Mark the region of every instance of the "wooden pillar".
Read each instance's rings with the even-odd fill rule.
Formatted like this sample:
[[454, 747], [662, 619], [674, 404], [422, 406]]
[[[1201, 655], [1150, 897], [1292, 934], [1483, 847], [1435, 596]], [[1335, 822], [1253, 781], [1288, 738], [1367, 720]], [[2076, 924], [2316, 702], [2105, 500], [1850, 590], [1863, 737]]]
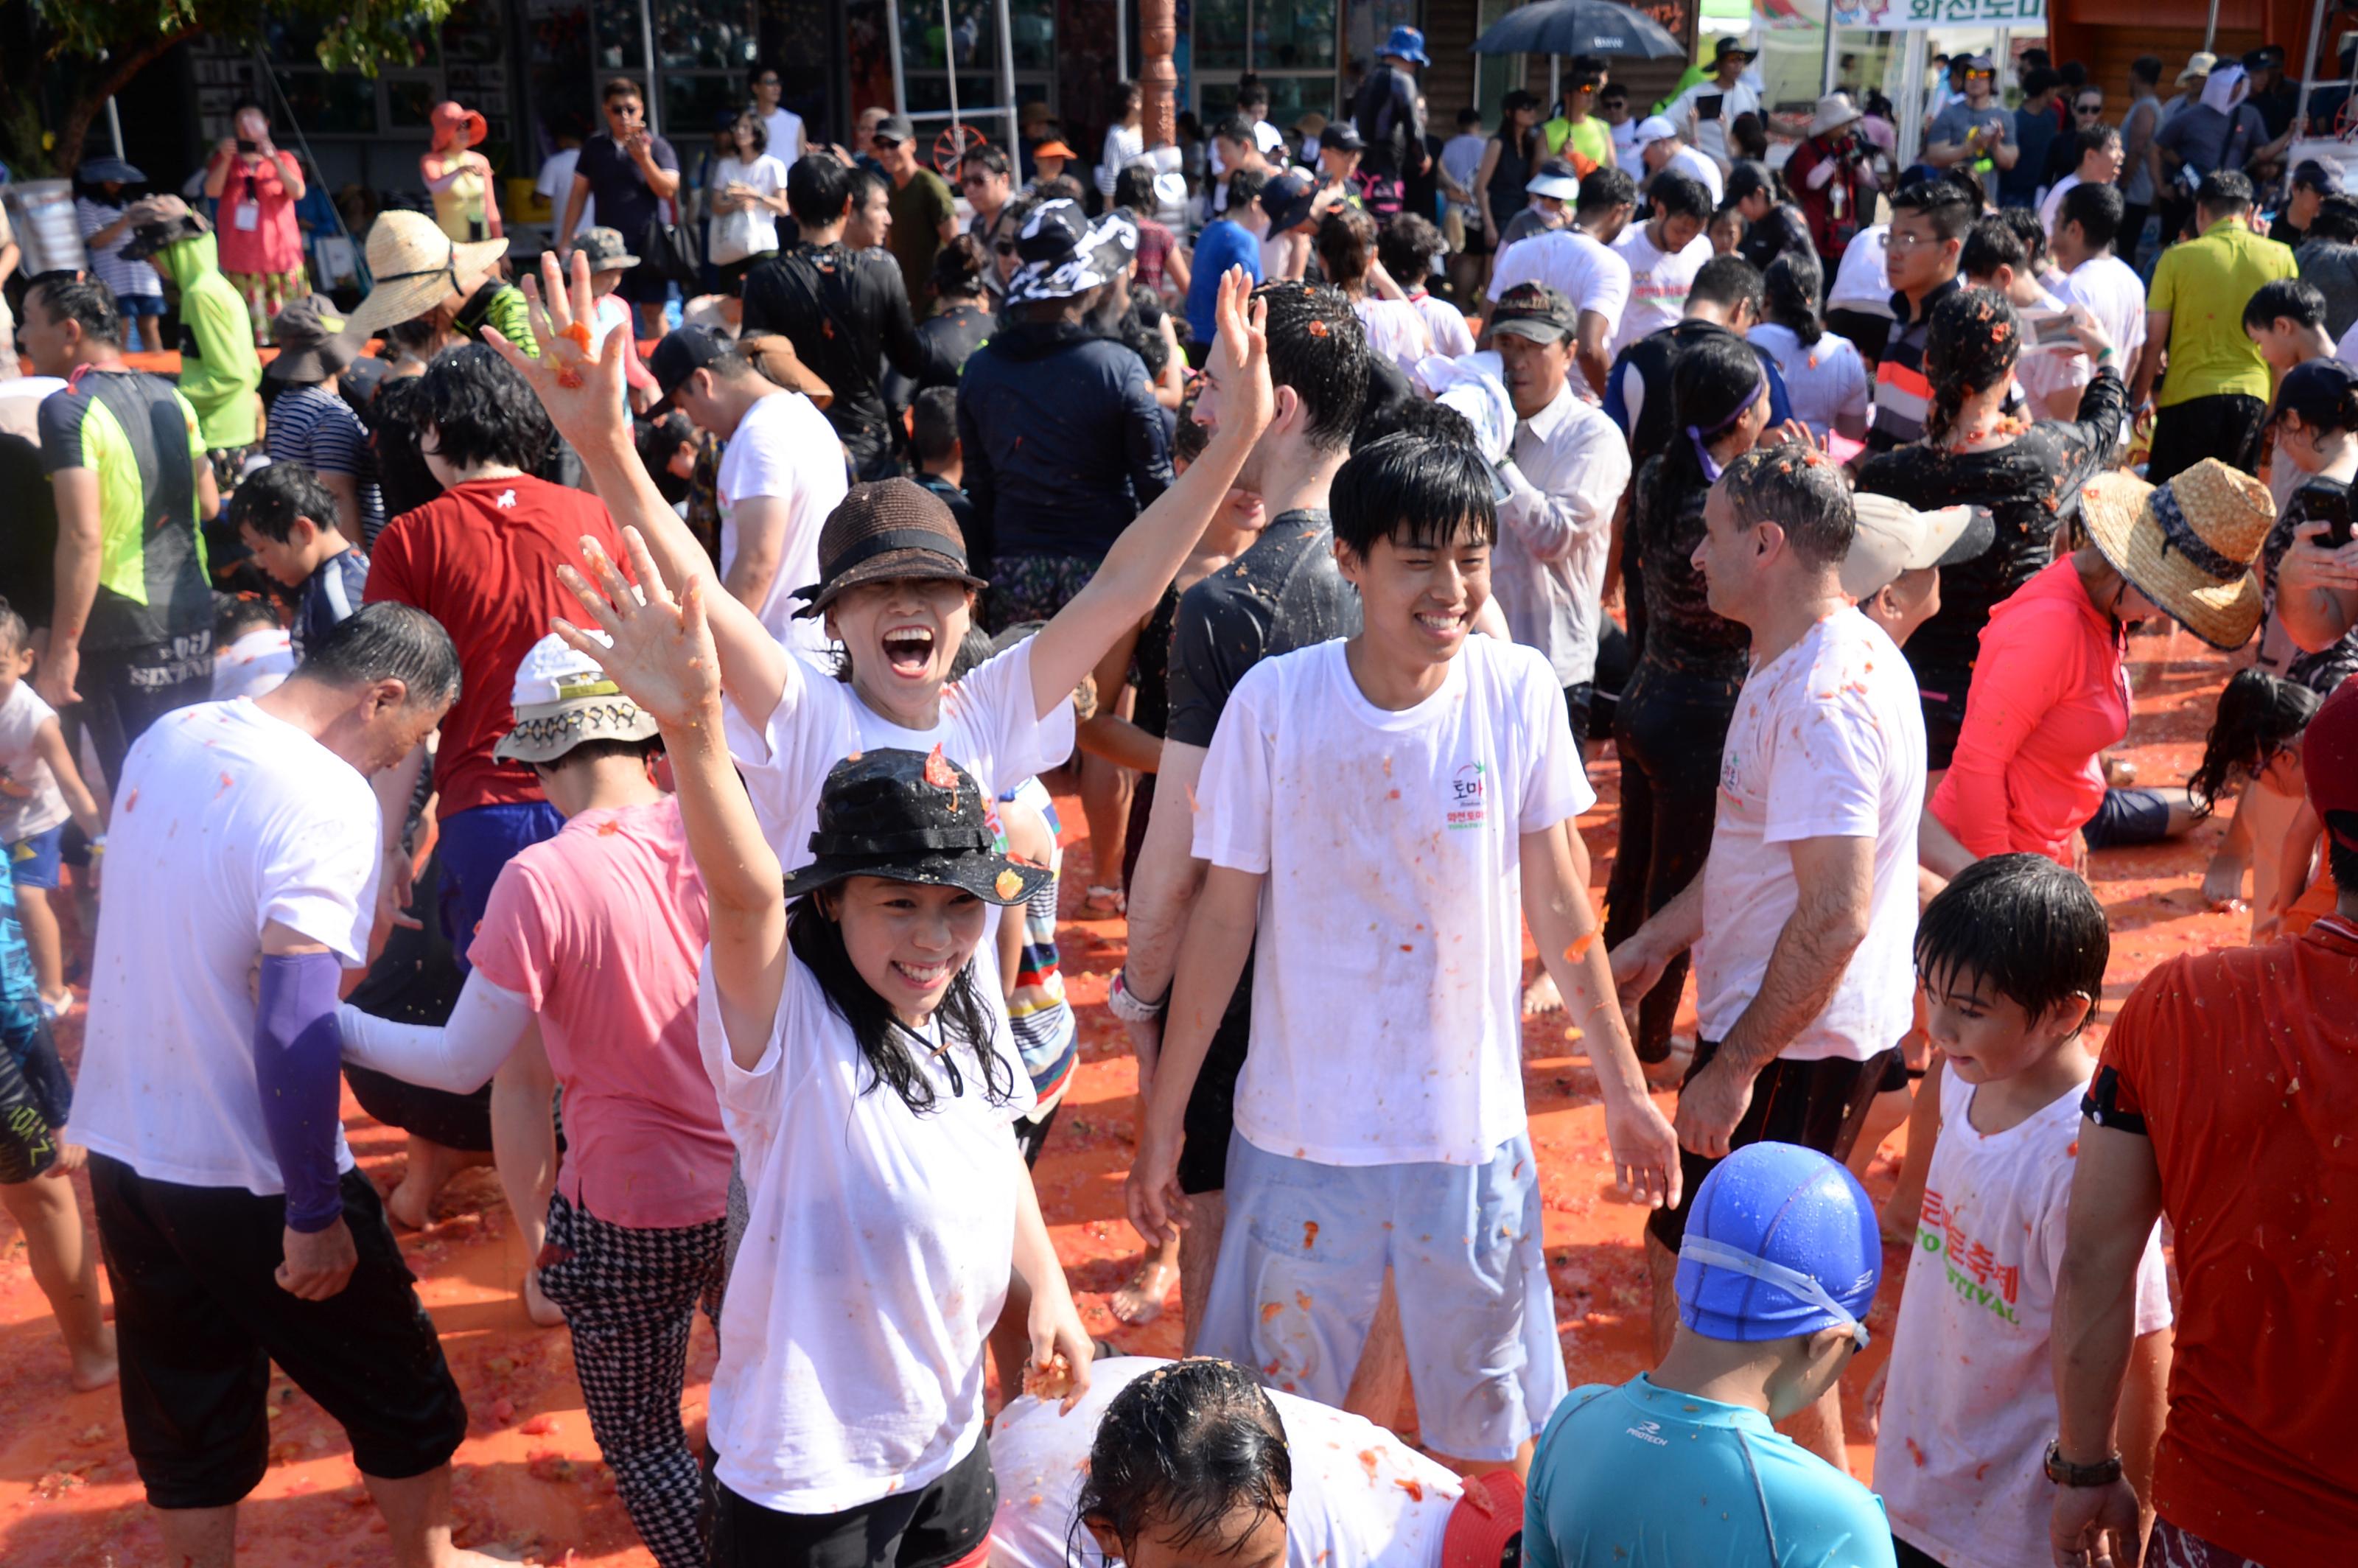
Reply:
[[1143, 95], [1143, 127], [1145, 143], [1149, 147], [1175, 145], [1175, 92], [1178, 79], [1174, 61], [1176, 39], [1174, 0], [1139, 0], [1140, 80]]

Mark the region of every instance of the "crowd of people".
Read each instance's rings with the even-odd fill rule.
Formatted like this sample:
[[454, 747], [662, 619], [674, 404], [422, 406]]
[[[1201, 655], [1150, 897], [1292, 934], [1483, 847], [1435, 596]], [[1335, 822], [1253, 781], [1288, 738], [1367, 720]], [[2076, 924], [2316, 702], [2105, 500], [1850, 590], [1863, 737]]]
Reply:
[[[377, 215], [356, 301], [314, 292], [293, 214], [310, 186], [252, 105], [184, 197], [100, 158], [78, 180], [92, 265], [27, 279], [0, 391], [0, 436], [35, 461], [0, 574], [0, 1185], [83, 1390], [118, 1383], [132, 1456], [173, 1561], [223, 1565], [268, 1454], [272, 1362], [342, 1423], [399, 1563], [454, 1568], [449, 1482], [467, 1413], [396, 1243], [462, 1167], [492, 1164], [531, 1260], [514, 1285], [535, 1323], [567, 1328], [593, 1435], [654, 1560], [688, 1564], [1412, 1563], [2273, 1564], [2332, 1561], [2358, 1533], [2358, 1465], [2334, 1427], [2341, 1274], [2358, 1263], [2358, 1092], [2342, 1002], [2358, 1000], [2358, 204], [2322, 164], [2285, 165], [2299, 105], [2275, 51], [2190, 61], [2169, 104], [2149, 56], [2117, 129], [2083, 69], [2025, 53], [2010, 109], [1986, 56], [1951, 60], [1915, 166], [1897, 167], [1887, 104], [1829, 93], [1776, 169], [1750, 48], [1733, 38], [1643, 117], [1601, 59], [1572, 58], [1560, 100], [1428, 132], [1420, 34], [1396, 28], [1338, 115], [1274, 128], [1259, 85], [1192, 146], [1149, 147], [1133, 89], [1092, 171], [1043, 114], [937, 172], [899, 114], [819, 146], [763, 69], [690, 179], [627, 78], [552, 178], [557, 243], [525, 265], [462, 105], [435, 112], [426, 210]], [[1140, 1119], [1124, 1201], [1145, 1251], [1115, 1312], [1143, 1323], [1177, 1290], [1188, 1360], [1120, 1358], [1084, 1329], [1031, 1180], [1078, 1055], [1056, 935], [1071, 914], [1128, 921], [1108, 1004], [1136, 1055]], [[1545, 1013], [1595, 1070], [1617, 1188], [1642, 1212], [1655, 1366], [1624, 1385], [1572, 1387], [1552, 1300], [1521, 1063], [1527, 1018]], [[2110, 937], [2089, 857], [2178, 835], [2233, 802], [2200, 896], [2250, 914], [2249, 944], [2163, 963], [2104, 1015]], [[2233, 666], [2191, 778], [2141, 785], [2108, 754], [2127, 738], [2134, 633]], [[1887, 1238], [1908, 1250], [1894, 1349], [1868, 1389], [1875, 1490], [1850, 1476], [1840, 1388], [1884, 1276]], [[389, 1193], [356, 1169], [338, 1116], [343, 1085], [408, 1147]], [[720, 1343], [700, 1452], [680, 1419], [696, 1314]], [[1617, 849], [1600, 879], [1579, 825], [1617, 777]], [[1878, 1211], [1856, 1174], [1905, 1121], [1898, 1194]], [[78, 1073], [50, 1035], [88, 989]]]

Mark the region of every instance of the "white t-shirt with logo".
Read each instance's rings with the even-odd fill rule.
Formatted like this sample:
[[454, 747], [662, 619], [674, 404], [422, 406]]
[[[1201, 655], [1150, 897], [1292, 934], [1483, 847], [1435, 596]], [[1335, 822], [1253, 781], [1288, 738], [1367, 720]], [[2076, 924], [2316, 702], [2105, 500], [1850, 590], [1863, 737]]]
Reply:
[[41, 725], [57, 718], [55, 710], [35, 692], [28, 679], [17, 679], [5, 702], [0, 702], [0, 845], [14, 846], [69, 821], [70, 813], [49, 767], [36, 747]]
[[[1617, 251], [1575, 227], [1534, 235], [1511, 244], [1498, 257], [1487, 297], [1496, 302], [1513, 285], [1534, 280], [1559, 289], [1577, 311], [1594, 311], [1605, 318], [1608, 341], [1618, 334], [1630, 300], [1631, 276], [1628, 264]], [[1601, 396], [1605, 389], [1595, 386], [1592, 390]], [[1574, 373], [1586, 379], [1576, 364]]]
[[[1383, 1428], [1355, 1415], [1285, 1392], [1271, 1391], [1292, 1464], [1293, 1487], [1286, 1512], [1287, 1568], [1438, 1568], [1449, 1516], [1463, 1493], [1463, 1481]], [[993, 1568], [1066, 1568], [1077, 1506], [1098, 1427], [1116, 1396], [1140, 1379], [1174, 1363], [1152, 1357], [1119, 1356], [1092, 1363], [1089, 1390], [1069, 1414], [1030, 1395], [1009, 1403], [991, 1426], [990, 1454], [1000, 1500], [990, 1533]]]
[[1680, 320], [1695, 275], [1714, 254], [1708, 235], [1699, 231], [1687, 245], [1675, 253], [1663, 251], [1648, 233], [1649, 223], [1631, 222], [1611, 247], [1626, 263], [1631, 275], [1628, 304], [1606, 352], [1609, 361], [1629, 343]]
[[1714, 836], [1704, 871], [1704, 934], [1694, 951], [1700, 1039], [1723, 1041], [1758, 990], [1779, 935], [1799, 903], [1790, 844], [1818, 838], [1867, 838], [1876, 841], [1868, 929], [1828, 1003], [1779, 1054], [1787, 1060], [1868, 1059], [1898, 1043], [1912, 1021], [1917, 892], [1917, 828], [1924, 795], [1926, 746], [1916, 680], [1889, 637], [1853, 607], [1823, 619], [1791, 648], [1749, 672], [1724, 743]]
[[[940, 1056], [912, 1044], [911, 1053], [935, 1103], [920, 1116], [890, 1086], [877, 1086], [851, 1032], [807, 967], [790, 958], [772, 1039], [752, 1070], [740, 1068], [727, 1045], [708, 961], [699, 987], [699, 1037], [728, 1132], [737, 1145], [752, 1210], [722, 1311], [720, 1358], [711, 1383], [708, 1430], [720, 1481], [760, 1507], [800, 1515], [837, 1512], [931, 1484], [970, 1453], [982, 1435], [985, 1346], [1007, 1293], [1021, 1167], [1011, 1124], [1032, 1108], [1032, 1088], [1001, 1011], [990, 1044], [1008, 1100], [989, 1104], [975, 1044], [959, 1040]], [[939, 1046], [938, 1021], [924, 1035]]]
[[[2055, 1487], [2043, 1474], [2043, 1454], [2059, 1420], [2050, 1360], [2054, 1304], [2082, 1123], [2078, 1087], [2011, 1129], [1985, 1136], [1968, 1119], [1975, 1090], [1951, 1072], [1942, 1080], [1942, 1124], [1928, 1173], [1893, 1347], [1873, 1471], [1895, 1534], [1952, 1568], [2009, 1568], [2044, 1560]], [[2158, 1229], [2148, 1238], [2136, 1275], [2136, 1332], [2141, 1336], [2169, 1326], [2172, 1315]]]
[[1216, 865], [1262, 875], [1250, 1045], [1236, 1096], [1236, 1130], [1262, 1150], [1327, 1164], [1482, 1163], [1527, 1126], [1520, 1076], [1520, 838], [1574, 817], [1595, 803], [1572, 741], [1561, 685], [1537, 650], [1477, 635], [1448, 664], [1441, 690], [1406, 711], [1379, 710], [1360, 692], [1339, 639], [1260, 662], [1240, 680], [1221, 718], [1198, 781], [1194, 853]]
[[756, 616], [779, 642], [791, 649], [823, 651], [829, 643], [820, 617], [796, 618], [793, 611], [807, 601], [791, 596], [819, 582], [818, 538], [827, 516], [843, 499], [848, 488], [840, 445], [825, 416], [802, 394], [783, 389], [754, 400], [724, 446], [716, 481], [720, 521], [720, 567], [724, 577], [734, 568], [740, 547], [735, 509], [745, 497], [784, 497], [789, 508], [777, 569]]
[[[109, 828], [109, 858], [123, 894], [101, 902], [84, 1050], [71, 1120], [77, 1141], [156, 1181], [277, 1195], [286, 1190], [256, 1088], [251, 977], [265, 926], [274, 920], [326, 946], [350, 969], [364, 966], [375, 901], [380, 820], [375, 796], [361, 773], [303, 731], [242, 699], [187, 707], [157, 719], [128, 752]], [[335, 1141], [340, 1172], [353, 1166], [339, 1127]]]

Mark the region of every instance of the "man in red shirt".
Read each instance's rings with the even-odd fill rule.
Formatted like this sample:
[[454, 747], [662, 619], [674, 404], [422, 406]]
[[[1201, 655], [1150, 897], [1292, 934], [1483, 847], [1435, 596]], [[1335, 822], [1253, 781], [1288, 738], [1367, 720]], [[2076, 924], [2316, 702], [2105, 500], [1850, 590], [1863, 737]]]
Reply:
[[[400, 601], [426, 611], [449, 629], [460, 654], [463, 689], [441, 723], [434, 773], [439, 834], [438, 911], [461, 966], [500, 871], [516, 852], [556, 835], [563, 824], [528, 766], [492, 754], [513, 720], [508, 700], [519, 664], [557, 615], [579, 616], [580, 607], [557, 579], [556, 567], [578, 562], [585, 536], [620, 563], [625, 554], [609, 511], [595, 497], [533, 477], [555, 438], [531, 389], [487, 346], [467, 344], [439, 355], [423, 378], [423, 454], [444, 494], [387, 524], [373, 549], [364, 599]], [[531, 1257], [538, 1253], [556, 1161], [548, 1103], [554, 1080], [537, 1049], [519, 1050], [493, 1084], [493, 1151]], [[379, 914], [395, 919], [410, 900], [412, 865], [402, 838], [422, 753], [377, 777], [385, 838]], [[525, 1299], [537, 1322], [562, 1321], [527, 1273]]]
[[2050, 1529], [2057, 1568], [2133, 1559], [2139, 1520], [2114, 1435], [2132, 1336], [2136, 1259], [2157, 1215], [2170, 1217], [2182, 1290], [2167, 1422], [2154, 1473], [2152, 1561], [2211, 1568], [2342, 1562], [2358, 1534], [2358, 1447], [2348, 1436], [2348, 1412], [2358, 1400], [2358, 1361], [2342, 1352], [2358, 1280], [2358, 683], [2346, 683], [2320, 708], [2302, 741], [2309, 798], [2324, 823], [2340, 894], [2335, 911], [2302, 935], [2261, 946], [2184, 956], [2156, 968], [2122, 1004], [2088, 1093], [2052, 1340], [2061, 1425], [2047, 1465], [2059, 1486]]

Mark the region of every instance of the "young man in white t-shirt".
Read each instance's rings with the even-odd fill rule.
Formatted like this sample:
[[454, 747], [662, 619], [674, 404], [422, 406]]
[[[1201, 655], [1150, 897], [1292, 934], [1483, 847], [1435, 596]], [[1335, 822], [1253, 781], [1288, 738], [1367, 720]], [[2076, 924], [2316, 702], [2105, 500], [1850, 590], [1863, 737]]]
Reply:
[[2125, 207], [2117, 185], [2091, 183], [2075, 187], [2058, 207], [2050, 246], [2056, 265], [2065, 275], [2066, 284], [2058, 293], [2066, 302], [2085, 306], [2103, 327], [2123, 363], [2134, 363], [2146, 340], [2146, 290], [2136, 271], [2114, 253]]
[[[1582, 180], [1572, 225], [1514, 243], [1498, 257], [1487, 295], [1493, 303], [1519, 283], [1538, 282], [1554, 288], [1572, 303], [1580, 323], [1575, 341], [1575, 362], [1592, 390], [1601, 395], [1612, 365], [1609, 347], [1618, 331], [1629, 299], [1630, 268], [1613, 246], [1634, 215], [1637, 195], [1633, 178], [1619, 169], [1599, 169]], [[1487, 347], [1490, 334], [1487, 323], [1481, 342]]]
[[[1839, 469], [1824, 453], [1777, 445], [1739, 457], [1709, 493], [1696, 560], [1713, 611], [1750, 629], [1752, 664], [1723, 749], [1712, 849], [1700, 876], [1611, 954], [1622, 1003], [1634, 1006], [1677, 953], [1695, 949], [1698, 1048], [1681, 1090], [1676, 1120], [1688, 1193], [1731, 1148], [1768, 1140], [1804, 1144], [1842, 1161], [1876, 1093], [1906, 1082], [1896, 1046], [1913, 1022], [1909, 949], [1916, 928], [1917, 827], [1924, 793], [1925, 739], [1913, 675], [1891, 639], [1853, 606], [1839, 575], [1855, 534], [1854, 504]], [[1658, 1351], [1666, 1348], [1678, 1317], [1673, 1278], [1686, 1214], [1683, 1207], [1658, 1212], [1648, 1224]], [[1831, 1394], [1793, 1422], [1791, 1436], [1833, 1464], [1844, 1465], [1839, 1400]]]
[[1340, 1405], [1390, 1269], [1425, 1448], [1460, 1473], [1527, 1465], [1533, 1438], [1567, 1388], [1541, 1248], [1539, 1189], [1520, 1079], [1521, 934], [1524, 919], [1596, 1064], [1622, 1184], [1642, 1200], [1676, 1201], [1672, 1140], [1650, 1098], [1611, 993], [1569, 824], [1595, 800], [1578, 767], [1557, 678], [1537, 651], [1471, 633], [1487, 599], [1497, 522], [1490, 470], [1468, 449], [1405, 432], [1365, 448], [1342, 467], [1330, 492], [1337, 564], [1363, 605], [1360, 634], [1260, 661], [1229, 697], [1197, 784], [1195, 853], [1210, 865], [1180, 952], [1161, 1060], [1128, 1197], [1133, 1224], [1158, 1244], [1185, 1212], [1176, 1173], [1189, 1094], [1230, 989], [1253, 957], [1252, 1023], [1228, 1149], [1223, 1244], [1195, 1349], [1257, 1368], [1271, 1386]]
[[1687, 296], [1696, 273], [1714, 254], [1705, 232], [1713, 208], [1707, 191], [1701, 182], [1682, 173], [1668, 171], [1655, 177], [1646, 194], [1653, 214], [1646, 223], [1628, 225], [1613, 246], [1628, 266], [1631, 281], [1628, 305], [1608, 350], [1608, 359], [1637, 340], [1683, 318]]
[[[2081, 876], [2039, 855], [2008, 853], [1974, 862], [1924, 908], [1914, 946], [1929, 1036], [1943, 1054], [1939, 1135], [1927, 1175], [1891, 1357], [1867, 1394], [1871, 1413], [1881, 1392], [1875, 1476], [1905, 1563], [1937, 1562], [1948, 1568], [2006, 1568], [2046, 1559], [2056, 1488], [2044, 1472], [2044, 1454], [2059, 1425], [2050, 1350], [2086, 1089], [2096, 1065], [2084, 1033], [2101, 998], [2109, 943], [2105, 913]], [[2131, 1479], [2145, 1495], [2164, 1418], [2172, 1314], [2158, 1227], [2147, 1235], [2136, 1279], [2136, 1321], [2119, 1444]]]
[[820, 529], [849, 490], [840, 444], [825, 416], [806, 397], [772, 382], [728, 340], [708, 328], [686, 327], [666, 335], [649, 362], [663, 397], [725, 443], [716, 485], [721, 515], [719, 567], [723, 587], [787, 648], [817, 654], [829, 646], [823, 628], [815, 619], [795, 617], [794, 593], [817, 583]]
[[239, 1502], [268, 1468], [267, 1362], [275, 1362], [345, 1427], [356, 1465], [385, 1518], [395, 1561], [448, 1568], [493, 1560], [449, 1547], [449, 1459], [466, 1434], [467, 1412], [372, 1184], [354, 1165], [340, 1124], [340, 978], [367, 962], [379, 865], [376, 803], [366, 778], [404, 759], [441, 719], [460, 690], [460, 657], [441, 626], [413, 606], [377, 602], [337, 625], [285, 683], [258, 698], [202, 704], [166, 715], [132, 745], [123, 768], [110, 837], [138, 885], [102, 904], [73, 1131], [89, 1151], [92, 1203], [114, 1288], [124, 1421], [167, 1561], [230, 1563]]
[[755, 67], [750, 79], [753, 112], [762, 118], [767, 136], [766, 152], [788, 168], [802, 156], [806, 131], [802, 118], [782, 105], [783, 84], [778, 70], [770, 67]]

